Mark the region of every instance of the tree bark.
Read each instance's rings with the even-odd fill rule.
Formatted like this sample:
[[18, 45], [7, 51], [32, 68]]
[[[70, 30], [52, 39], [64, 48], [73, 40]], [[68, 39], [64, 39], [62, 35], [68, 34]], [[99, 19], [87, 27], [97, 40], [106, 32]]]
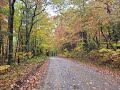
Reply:
[[0, 19], [0, 54], [1, 54], [2, 42], [2, 35], [1, 31], [2, 27], [2, 23]]
[[13, 57], [17, 58], [16, 57], [17, 52], [20, 52], [21, 48], [20, 46], [21, 42], [21, 29], [23, 20], [21, 18], [21, 21], [18, 32], [18, 38], [16, 48], [15, 52], [15, 56]]
[[98, 49], [100, 48], [100, 44], [99, 40], [97, 36], [94, 36], [93, 39], [97, 46], [97, 50]]
[[29, 9], [27, 4], [26, 9], [26, 37], [25, 46], [26, 44], [25, 48], [25, 52], [29, 52], [29, 33], [28, 29], [29, 19]]
[[111, 43], [104, 34], [103, 30], [102, 29], [102, 25], [101, 28], [101, 33], [107, 43], [107, 49], [110, 44], [111, 49], [116, 50]]
[[87, 32], [83, 31], [85, 32], [82, 32], [83, 44], [83, 46], [86, 50], [88, 46], [87, 37]]
[[13, 55], [13, 28], [14, 14], [14, 1], [13, 0], [9, 0], [9, 13], [8, 24], [9, 30], [9, 34], [8, 39], [9, 37], [9, 50], [8, 53], [9, 51], [8, 56], [8, 64], [10, 65], [12, 63]]

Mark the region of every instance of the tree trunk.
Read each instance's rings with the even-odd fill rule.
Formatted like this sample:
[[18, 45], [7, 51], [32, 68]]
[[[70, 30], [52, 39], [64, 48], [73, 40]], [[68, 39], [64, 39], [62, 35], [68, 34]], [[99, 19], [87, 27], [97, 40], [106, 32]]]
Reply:
[[83, 44], [83, 46], [86, 50], [88, 46], [87, 37], [87, 32], [83, 31], [85, 32], [82, 32]]
[[13, 0], [9, 0], [9, 16], [8, 21], [9, 33], [9, 37], [8, 35], [9, 41], [9, 47], [8, 60], [8, 64], [10, 65], [12, 61], [13, 57], [13, 28], [14, 14], [14, 1]]
[[2, 56], [2, 32], [1, 34], [2, 24], [0, 19], [0, 63], [1, 65], [3, 61]]
[[17, 52], [20, 52], [21, 47], [20, 49], [21, 37], [21, 32], [22, 22], [22, 18], [21, 21], [18, 32], [18, 38], [16, 47], [15, 54], [15, 59], [16, 57]]
[[94, 36], [93, 39], [97, 46], [97, 50], [98, 49], [100, 48], [100, 44], [99, 40], [97, 36]]
[[2, 58], [2, 63], [4, 63], [5, 59], [4, 49], [4, 47], [5, 49], [4, 44], [2, 44], [2, 52], [1, 50]]
[[2, 42], [2, 35], [1, 31], [2, 27], [2, 23], [0, 19], [0, 55], [1, 53]]
[[29, 52], [29, 33], [28, 29], [29, 19], [29, 9], [27, 4], [26, 9], [26, 37], [25, 46], [26, 44], [25, 48], [25, 52]]
[[111, 49], [115, 50], [115, 49], [111, 43], [104, 34], [104, 33], [102, 29], [102, 25], [101, 28], [101, 33], [107, 43], [107, 49], [110, 44]]

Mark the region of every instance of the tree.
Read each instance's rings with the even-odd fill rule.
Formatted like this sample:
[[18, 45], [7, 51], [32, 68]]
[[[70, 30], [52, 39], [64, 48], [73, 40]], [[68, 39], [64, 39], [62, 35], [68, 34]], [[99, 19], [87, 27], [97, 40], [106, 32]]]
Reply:
[[[113, 43], [117, 43], [119, 41], [118, 37], [119, 38], [118, 34], [120, 29], [116, 29], [117, 25], [120, 21], [118, 20], [120, 20], [118, 16], [119, 16], [119, 12], [118, 7], [119, 9], [118, 1], [114, 0], [106, 0], [108, 1], [102, 0], [104, 1], [99, 0], [95, 1], [81, 0], [68, 0], [63, 3], [63, 4], [66, 3], [67, 9], [63, 9], [63, 13], [62, 11], [58, 17], [61, 18], [56, 21], [59, 22], [58, 26], [56, 29], [56, 42], [58, 42], [58, 45], [62, 45], [61, 46], [68, 42], [71, 42], [72, 38], [74, 43], [76, 41], [77, 41], [81, 43], [83, 43], [83, 47], [87, 49], [86, 50], [90, 51], [93, 49], [108, 48], [115, 50], [116, 50]], [[72, 30], [74, 33], [73, 35], [71, 34], [70, 33]], [[93, 45], [94, 48], [90, 49]], [[79, 32], [79, 38], [77, 36], [78, 34]], [[83, 38], [81, 42], [80, 38]], [[73, 39], [75, 37], [76, 37], [78, 38]], [[70, 37], [71, 35], [73, 36], [71, 37]], [[77, 34], [75, 34], [76, 32]], [[70, 6], [67, 6], [68, 5]], [[59, 9], [59, 6], [58, 7]], [[63, 33], [65, 34], [62, 34]]]
[[9, 34], [9, 47], [8, 60], [8, 64], [10, 65], [12, 61], [13, 57], [13, 28], [14, 14], [14, 8], [15, 0], [10, 0], [8, 1], [9, 3], [9, 15], [8, 20]]
[[[26, 44], [25, 49], [26, 50], [24, 51], [29, 52], [29, 45], [30, 35], [33, 27], [38, 21], [42, 19], [43, 18], [37, 18], [37, 16], [41, 15], [44, 10], [45, 10], [46, 6], [45, 5], [43, 9], [41, 9], [41, 7], [43, 5], [40, 4], [42, 4], [41, 1], [37, 0], [39, 1], [35, 0], [37, 1], [32, 0], [34, 1], [31, 1], [27, 0], [29, 1], [24, 0], [20, 0], [24, 3], [25, 9], [26, 18], [25, 22], [26, 36], [25, 46]], [[39, 11], [38, 13], [38, 9], [40, 9]], [[41, 5], [40, 7], [39, 5]], [[31, 15], [31, 19], [30, 17]]]

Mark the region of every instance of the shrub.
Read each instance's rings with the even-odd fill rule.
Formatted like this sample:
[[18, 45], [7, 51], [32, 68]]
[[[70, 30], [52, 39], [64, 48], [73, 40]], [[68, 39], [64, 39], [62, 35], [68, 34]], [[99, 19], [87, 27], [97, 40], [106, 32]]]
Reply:
[[94, 42], [90, 42], [89, 44], [88, 42], [88, 50], [87, 48], [88, 52], [89, 52], [96, 49], [97, 48], [95, 43]]
[[98, 51], [101, 53], [107, 53], [113, 51], [110, 49], [103, 48]]
[[8, 69], [10, 66], [11, 65], [3, 65], [5, 66], [0, 66], [0, 71]]

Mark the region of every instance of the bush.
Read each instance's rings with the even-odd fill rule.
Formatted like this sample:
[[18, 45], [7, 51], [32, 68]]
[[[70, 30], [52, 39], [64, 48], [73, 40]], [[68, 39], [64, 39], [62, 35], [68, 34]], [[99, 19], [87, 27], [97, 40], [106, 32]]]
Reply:
[[89, 44], [88, 42], [88, 52], [89, 52], [96, 49], [97, 48], [95, 43], [94, 42], [90, 42]]
[[112, 67], [116, 68], [120, 68], [120, 49], [118, 49], [115, 51], [111, 49], [101, 48], [103, 49], [97, 50], [93, 50], [88, 53], [80, 46], [82, 45], [78, 45], [78, 46], [71, 51], [71, 52], [66, 49], [65, 48], [63, 56], [73, 58], [78, 58], [76, 59], [82, 58], [82, 60], [83, 60], [96, 63], [100, 65], [103, 65]]
[[110, 49], [103, 48], [98, 51], [101, 53], [107, 53], [113, 51]]
[[4, 66], [0, 66], [0, 75], [5, 74], [9, 69], [10, 71], [10, 65], [2, 65]]
[[103, 48], [97, 51], [95, 50], [96, 51], [92, 51], [88, 54], [91, 61], [93, 61], [93, 60], [97, 62], [98, 64], [103, 65], [107, 65], [108, 66], [120, 68], [120, 50], [112, 51], [114, 50], [110, 49]]

